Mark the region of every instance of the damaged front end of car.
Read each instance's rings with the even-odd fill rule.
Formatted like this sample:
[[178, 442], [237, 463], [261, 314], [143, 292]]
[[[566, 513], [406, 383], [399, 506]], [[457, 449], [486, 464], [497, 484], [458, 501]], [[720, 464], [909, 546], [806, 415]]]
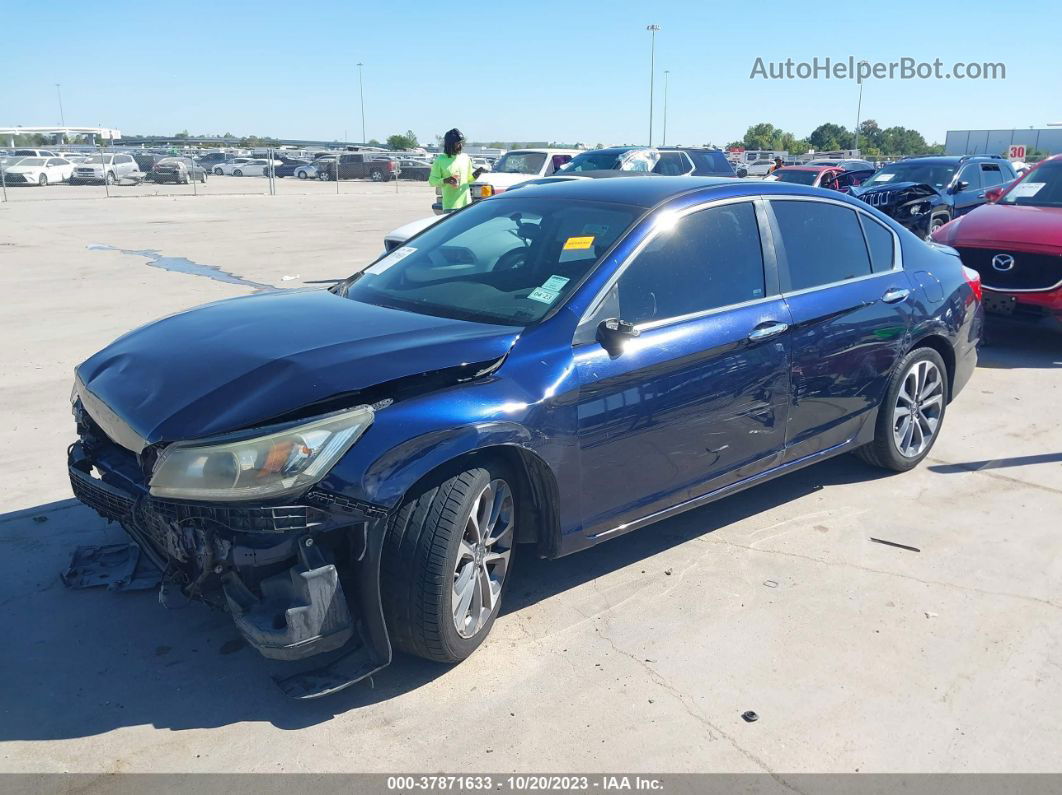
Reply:
[[[201, 601], [229, 613], [243, 638], [266, 658], [294, 662], [314, 657], [329, 663], [323, 668], [293, 673], [277, 680], [288, 696], [307, 698], [328, 694], [372, 674], [390, 662], [391, 652], [380, 603], [379, 568], [388, 511], [332, 493], [320, 486], [313, 471], [303, 484], [289, 474], [280, 478], [282, 493], [272, 497], [266, 480], [301, 455], [310, 456], [316, 451], [292, 449], [291, 436], [322, 445], [318, 459], [325, 468], [349, 448], [355, 433], [325, 435], [329, 427], [364, 428], [372, 421], [373, 407], [365, 406], [309, 423], [290, 424], [265, 435], [238, 434], [193, 445], [138, 445], [134, 432], [78, 383], [72, 402], [79, 440], [68, 451], [69, 476], [74, 495], [106, 519], [118, 522], [163, 574], [162, 594]], [[227, 484], [230, 493], [211, 497], [211, 488]]]

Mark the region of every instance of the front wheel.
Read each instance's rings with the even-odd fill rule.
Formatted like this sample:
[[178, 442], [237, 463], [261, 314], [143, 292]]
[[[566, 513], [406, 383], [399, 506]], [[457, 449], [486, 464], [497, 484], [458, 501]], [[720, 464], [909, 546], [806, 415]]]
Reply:
[[219, 167], [218, 167], [213, 170], [214, 175], [220, 176], [224, 174], [223, 170]]
[[515, 539], [516, 506], [511, 476], [499, 463], [466, 470], [422, 491], [406, 500], [390, 524], [383, 554], [381, 585], [385, 614], [392, 641], [403, 651], [440, 662], [453, 663], [467, 658], [486, 638], [499, 612], [501, 600], [509, 579]]
[[949, 219], [946, 215], [938, 215], [931, 218], [928, 229], [924, 240], [932, 242], [934, 233], [939, 229], [948, 223]]
[[107, 185], [114, 185], [116, 180], [115, 176], [112, 172], [108, 172], [105, 177], [105, 181]]
[[238, 177], [242, 177], [243, 173], [241, 169], [234, 169], [232, 173], [234, 177], [235, 176]]
[[938, 352], [930, 348], [917, 348], [909, 353], [901, 360], [890, 382], [883, 401], [879, 409], [874, 440], [858, 450], [861, 457], [870, 464], [895, 471], [911, 470], [927, 456], [939, 435], [948, 402], [948, 383], [944, 361]]
[[48, 183], [48, 177], [43, 173], [39, 175], [38, 182], [38, 186], [45, 187]]
[[301, 170], [296, 172], [296, 176], [300, 179], [304, 180], [308, 178], [308, 176], [307, 172]]
[[375, 182], [383, 182], [384, 178], [383, 172], [379, 170], [372, 170], [370, 173], [371, 180]]

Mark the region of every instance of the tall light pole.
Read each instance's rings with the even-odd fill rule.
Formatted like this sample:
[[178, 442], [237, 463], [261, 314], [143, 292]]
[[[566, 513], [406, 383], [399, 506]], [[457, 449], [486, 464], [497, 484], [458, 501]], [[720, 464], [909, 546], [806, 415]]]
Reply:
[[651, 24], [645, 28], [651, 32], [651, 58], [650, 81], [649, 125], [649, 138], [648, 145], [652, 147], [653, 129], [654, 89], [655, 59], [655, 33], [661, 29], [659, 25]]
[[665, 78], [664, 93], [663, 116], [663, 122], [662, 145], [666, 145], [667, 117], [668, 94], [669, 74], [669, 70], [665, 70], [664, 73]]
[[[858, 143], [859, 139], [859, 128], [861, 112], [861, 102], [863, 87], [863, 81], [860, 79], [859, 86], [859, 95], [857, 105], [857, 115], [854, 136], [855, 136], [854, 145], [854, 150], [858, 151], [859, 147]], [[859, 65], [867, 64], [868, 62], [864, 60], [859, 62]]]
[[62, 103], [61, 90], [61, 83], [56, 83], [55, 85], [57, 89], [58, 104], [60, 113], [60, 126], [65, 127], [65, 120]]
[[365, 118], [364, 109], [364, 98], [362, 72], [363, 65], [360, 61], [357, 65], [359, 80], [359, 88], [361, 112], [361, 116], [362, 136], [361, 143], [366, 144]]

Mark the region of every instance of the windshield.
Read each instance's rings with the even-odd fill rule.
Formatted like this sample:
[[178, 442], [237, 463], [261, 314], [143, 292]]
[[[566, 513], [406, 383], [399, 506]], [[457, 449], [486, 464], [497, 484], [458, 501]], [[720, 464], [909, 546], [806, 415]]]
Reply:
[[563, 303], [570, 292], [641, 213], [639, 208], [587, 202], [514, 198], [496, 199], [474, 205], [433, 226], [357, 275], [346, 291], [346, 297], [363, 302], [426, 314], [490, 323], [524, 326], [540, 320], [551, 307]]
[[157, 165], [176, 165], [178, 164], [191, 165], [191, 161], [186, 158], [174, 158], [163, 158], [158, 161]]
[[492, 173], [535, 174], [539, 174], [546, 159], [546, 154], [539, 152], [511, 152], [502, 156], [492, 169]]
[[808, 170], [791, 170], [782, 169], [774, 173], [776, 180], [786, 182], [807, 185], [813, 185], [819, 172]]
[[1011, 205], [1062, 208], [1062, 162], [1055, 161], [1045, 164], [1030, 172], [1001, 198], [999, 203]]
[[17, 165], [24, 166], [40, 166], [45, 164], [45, 159], [41, 158], [25, 158], [20, 161]]
[[870, 187], [885, 184], [891, 182], [897, 183], [910, 182], [927, 184], [939, 190], [947, 186], [951, 181], [955, 173], [957, 166], [952, 164], [898, 163], [883, 168], [864, 183], [864, 187]]
[[90, 164], [95, 163], [97, 164], [105, 162], [107, 163], [111, 163], [113, 159], [113, 155], [106, 155], [102, 156], [98, 155], [94, 155], [87, 158], [85, 162]]

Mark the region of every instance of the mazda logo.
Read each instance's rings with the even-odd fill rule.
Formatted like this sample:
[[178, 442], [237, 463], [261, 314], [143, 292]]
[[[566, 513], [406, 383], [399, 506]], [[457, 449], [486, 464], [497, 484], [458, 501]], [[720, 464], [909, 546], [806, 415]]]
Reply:
[[994, 256], [991, 261], [993, 269], [1003, 272], [1009, 271], [1014, 268], [1015, 261], [1013, 256], [1001, 253]]

